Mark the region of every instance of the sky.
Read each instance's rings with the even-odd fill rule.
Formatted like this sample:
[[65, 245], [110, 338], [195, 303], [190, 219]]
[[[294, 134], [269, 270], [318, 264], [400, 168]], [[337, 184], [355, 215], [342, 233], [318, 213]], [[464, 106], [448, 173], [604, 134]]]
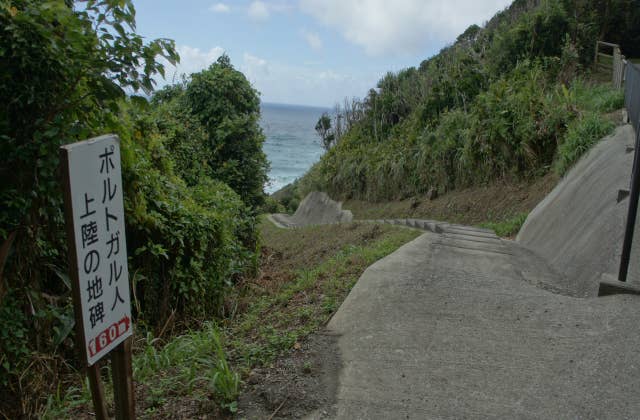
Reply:
[[224, 52], [229, 56], [234, 67], [241, 70], [259, 92], [263, 102], [330, 107], [346, 98], [361, 98], [388, 72], [418, 65], [452, 42], [471, 24], [481, 25], [509, 4], [509, 0], [228, 0], [135, 0], [137, 32], [148, 39], [167, 38], [174, 40], [182, 60], [177, 68], [168, 65], [165, 81], [160, 80], [158, 86], [178, 80], [181, 74], [190, 74], [206, 68]]

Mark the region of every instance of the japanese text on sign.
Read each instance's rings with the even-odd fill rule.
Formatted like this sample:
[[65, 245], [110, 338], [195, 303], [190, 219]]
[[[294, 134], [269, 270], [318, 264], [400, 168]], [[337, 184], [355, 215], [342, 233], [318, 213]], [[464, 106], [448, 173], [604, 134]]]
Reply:
[[119, 139], [115, 136], [103, 136], [98, 138], [65, 146], [68, 158], [69, 183], [72, 207], [82, 318], [87, 361], [90, 366], [132, 334], [129, 287], [120, 160]]

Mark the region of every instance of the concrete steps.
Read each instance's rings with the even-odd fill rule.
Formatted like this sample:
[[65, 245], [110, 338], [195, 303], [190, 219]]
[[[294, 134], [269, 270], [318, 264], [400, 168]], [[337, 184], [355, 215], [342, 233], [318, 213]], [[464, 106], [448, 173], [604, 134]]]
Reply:
[[338, 338], [338, 350], [342, 365], [335, 389], [335, 403], [323, 407], [308, 418], [363, 419], [485, 419], [611, 419], [638, 418], [640, 399], [636, 391], [640, 374], [640, 336], [635, 332], [640, 319], [639, 296], [623, 295], [581, 299], [558, 293], [547, 285], [562, 284], [555, 271], [516, 242], [501, 239], [489, 230], [435, 222], [406, 219], [392, 219], [378, 222], [415, 227], [437, 232], [420, 236], [367, 269], [327, 326], [328, 332]]
[[494, 231], [490, 229], [455, 224], [427, 219], [420, 219], [408, 218], [406, 219], [385, 219], [361, 220], [366, 222], [399, 225], [423, 230], [435, 233], [446, 233], [467, 236], [474, 236], [490, 238], [498, 238]]

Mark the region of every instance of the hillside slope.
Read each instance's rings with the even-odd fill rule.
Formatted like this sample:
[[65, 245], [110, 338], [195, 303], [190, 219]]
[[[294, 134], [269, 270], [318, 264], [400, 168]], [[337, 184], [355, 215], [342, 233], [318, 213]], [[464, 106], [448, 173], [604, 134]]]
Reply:
[[326, 191], [336, 198], [375, 201], [403, 199], [433, 191], [440, 193], [476, 185], [483, 185], [502, 179], [530, 180], [554, 170], [561, 175], [595, 142], [614, 129], [604, 115], [622, 106], [622, 94], [604, 86], [597, 86], [588, 81], [595, 42], [599, 39], [622, 42], [623, 54], [637, 54], [637, 44], [629, 41], [640, 37], [640, 9], [627, 0], [601, 1], [516, 1], [482, 27], [472, 25], [451, 45], [418, 66], [385, 75], [363, 100], [348, 101], [334, 118], [333, 133], [336, 143], [300, 181], [298, 186], [300, 198], [314, 190]]

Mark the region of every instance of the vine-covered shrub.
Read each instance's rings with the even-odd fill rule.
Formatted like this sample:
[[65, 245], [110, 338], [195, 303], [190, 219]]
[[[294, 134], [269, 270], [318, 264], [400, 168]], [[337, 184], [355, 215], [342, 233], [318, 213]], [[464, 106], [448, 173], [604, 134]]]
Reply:
[[237, 192], [250, 208], [257, 209], [264, 201], [264, 185], [267, 180], [268, 162], [262, 148], [265, 138], [258, 123], [260, 116], [260, 104], [259, 95], [242, 73], [232, 67], [228, 56], [223, 55], [207, 69], [192, 76], [192, 80], [187, 84], [184, 98], [193, 116], [200, 121], [207, 134], [206, 150], [210, 176], [226, 183]]
[[[125, 97], [124, 89], [151, 91], [153, 75], [164, 70], [157, 58], [162, 55], [174, 64], [178, 58], [170, 40], [145, 41], [135, 33], [134, 10], [130, 0], [85, 1], [77, 9], [71, 0], [0, 0], [0, 140], [0, 315], [0, 395], [16, 397], [0, 399], [0, 409], [7, 417], [21, 417], [37, 412], [38, 400], [27, 396], [37, 394], [38, 388], [51, 386], [53, 381], [44, 380], [43, 372], [56, 371], [64, 362], [64, 356], [73, 361], [73, 343], [68, 339], [73, 327], [70, 302], [70, 285], [66, 274], [67, 254], [62, 212], [62, 198], [58, 175], [60, 145], [115, 130], [118, 103]], [[6, 404], [20, 407], [20, 412], [5, 411]]]
[[[225, 288], [255, 262], [255, 210], [246, 204], [259, 203], [262, 191], [253, 183], [231, 187], [211, 168], [211, 132], [225, 132], [230, 124], [206, 125], [183, 99], [186, 83], [163, 90], [151, 105], [142, 97], [125, 95], [125, 89], [152, 94], [154, 75], [165, 72], [157, 57], [162, 56], [174, 65], [178, 58], [172, 41], [163, 39], [146, 43], [135, 31], [135, 11], [131, 0], [74, 1], [70, 0], [0, 0], [0, 113], [0, 395], [16, 398], [0, 398], [0, 414], [7, 418], [37, 417], [47, 397], [58, 387], [59, 373], [78, 363], [74, 349], [74, 326], [61, 193], [58, 174], [59, 146], [110, 132], [120, 135], [121, 143], [128, 253], [132, 287], [133, 310], [137, 327], [162, 328], [170, 313], [178, 324], [192, 318], [211, 317], [219, 313]], [[238, 123], [231, 131], [237, 135], [255, 133], [250, 150], [259, 159], [262, 145], [256, 112], [228, 109]], [[258, 101], [257, 94], [243, 76], [233, 73], [234, 80], [246, 82], [240, 93], [252, 104]], [[264, 179], [266, 166], [260, 163], [256, 180]], [[233, 162], [235, 150], [230, 145], [225, 158]], [[224, 104], [215, 112], [224, 113]], [[235, 94], [233, 85], [226, 93]]]
[[[161, 108], [137, 114], [131, 109], [123, 112], [121, 134], [127, 237], [134, 288], [134, 306], [139, 321], [151, 326], [162, 324], [174, 309], [181, 316], [208, 317], [215, 315], [220, 307], [225, 289], [243, 271], [252, 252], [243, 245], [243, 233], [252, 228], [253, 220], [248, 209], [237, 194], [225, 184], [205, 176], [194, 177], [196, 184], [190, 186], [179, 174], [175, 161], [165, 143], [177, 142], [174, 137], [170, 137], [147, 122], [156, 120], [154, 114], [163, 114], [167, 111]], [[166, 119], [162, 130], [174, 135], [179, 128], [168, 128]], [[173, 119], [171, 123], [178, 124], [179, 119]]]

